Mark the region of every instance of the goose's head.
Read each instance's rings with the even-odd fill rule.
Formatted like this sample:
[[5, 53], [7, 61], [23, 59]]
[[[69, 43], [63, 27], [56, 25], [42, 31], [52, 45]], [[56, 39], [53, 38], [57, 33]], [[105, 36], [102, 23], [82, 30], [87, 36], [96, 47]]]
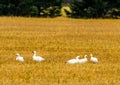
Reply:
[[34, 54], [36, 54], [36, 51], [33, 51]]
[[19, 56], [21, 54], [17, 53], [16, 52], [16, 56]]
[[84, 55], [84, 58], [87, 58], [87, 55]]
[[81, 56], [76, 56], [76, 59], [79, 59], [80, 57]]

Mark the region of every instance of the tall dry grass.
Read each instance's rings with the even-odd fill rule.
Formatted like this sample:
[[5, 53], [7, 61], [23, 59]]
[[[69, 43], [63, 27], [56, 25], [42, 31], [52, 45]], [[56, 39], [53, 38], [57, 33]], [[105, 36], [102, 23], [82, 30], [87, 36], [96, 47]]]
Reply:
[[[52, 18], [54, 19], [49, 18], [45, 19], [46, 18], [33, 18], [13, 17], [0, 17], [0, 85], [120, 85], [120, 56], [120, 20], [96, 19], [78, 19], [58, 18]], [[73, 58], [78, 55], [80, 55], [82, 59], [85, 54], [90, 55], [88, 54], [92, 53], [99, 59], [99, 63], [95, 64], [89, 62], [85, 64], [67, 65], [65, 62], [69, 59]], [[43, 56], [46, 60], [44, 62], [40, 62], [40, 63], [32, 61], [32, 50], [36, 50], [38, 54], [39, 55]], [[19, 52], [25, 58], [25, 62], [21, 63], [15, 61], [15, 57], [16, 52]]]

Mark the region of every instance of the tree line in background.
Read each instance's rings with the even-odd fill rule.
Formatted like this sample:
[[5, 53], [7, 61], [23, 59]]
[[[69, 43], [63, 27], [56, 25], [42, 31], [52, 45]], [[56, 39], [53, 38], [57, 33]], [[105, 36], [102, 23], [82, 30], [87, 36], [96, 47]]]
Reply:
[[74, 0], [73, 4], [70, 5], [70, 7], [72, 11], [73, 12], [70, 12], [66, 10], [65, 10], [69, 17], [80, 18], [120, 18], [120, 0], [85, 0], [77, 1], [79, 0]]
[[[61, 16], [61, 9], [63, 5], [64, 0], [0, 0], [0, 16], [23, 16], [40, 17], [54, 17]], [[70, 7], [71, 11], [69, 11], [66, 9], [64, 9], [68, 17], [77, 18], [120, 18], [120, 0], [73, 0], [73, 3], [70, 3], [68, 6]]]
[[49, 17], [47, 16], [52, 17], [60, 16], [60, 12], [62, 0], [0, 0], [0, 15], [3, 16], [27, 16], [42, 17]]

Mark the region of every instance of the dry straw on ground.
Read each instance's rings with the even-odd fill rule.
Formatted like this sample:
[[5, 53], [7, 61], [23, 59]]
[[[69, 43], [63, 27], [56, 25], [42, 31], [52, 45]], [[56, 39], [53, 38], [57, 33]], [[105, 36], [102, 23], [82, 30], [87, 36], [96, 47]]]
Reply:
[[[45, 19], [46, 18], [32, 18], [12, 17], [0, 17], [0, 85], [120, 85], [120, 56], [120, 20], [96, 19], [78, 19], [58, 18], [52, 18], [54, 19], [49, 18]], [[95, 64], [89, 62], [85, 64], [67, 65], [65, 62], [69, 59], [73, 58], [79, 54], [82, 58], [85, 54], [90, 55], [88, 54], [92, 53], [99, 59], [99, 63]], [[46, 61], [40, 63], [34, 62], [32, 60], [32, 50], [36, 50], [38, 54], [39, 55], [43, 56], [46, 60]], [[15, 61], [15, 57], [16, 52], [19, 52], [25, 58], [25, 62], [21, 63]]]

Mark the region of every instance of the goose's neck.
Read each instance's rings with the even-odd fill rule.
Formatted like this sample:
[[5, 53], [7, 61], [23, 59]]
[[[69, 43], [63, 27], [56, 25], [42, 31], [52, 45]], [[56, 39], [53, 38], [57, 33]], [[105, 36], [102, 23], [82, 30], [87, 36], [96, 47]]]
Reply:
[[79, 56], [77, 56], [76, 59], [79, 60]]
[[36, 53], [34, 53], [33, 56], [36, 57]]
[[87, 57], [85, 55], [84, 59], [87, 60]]

